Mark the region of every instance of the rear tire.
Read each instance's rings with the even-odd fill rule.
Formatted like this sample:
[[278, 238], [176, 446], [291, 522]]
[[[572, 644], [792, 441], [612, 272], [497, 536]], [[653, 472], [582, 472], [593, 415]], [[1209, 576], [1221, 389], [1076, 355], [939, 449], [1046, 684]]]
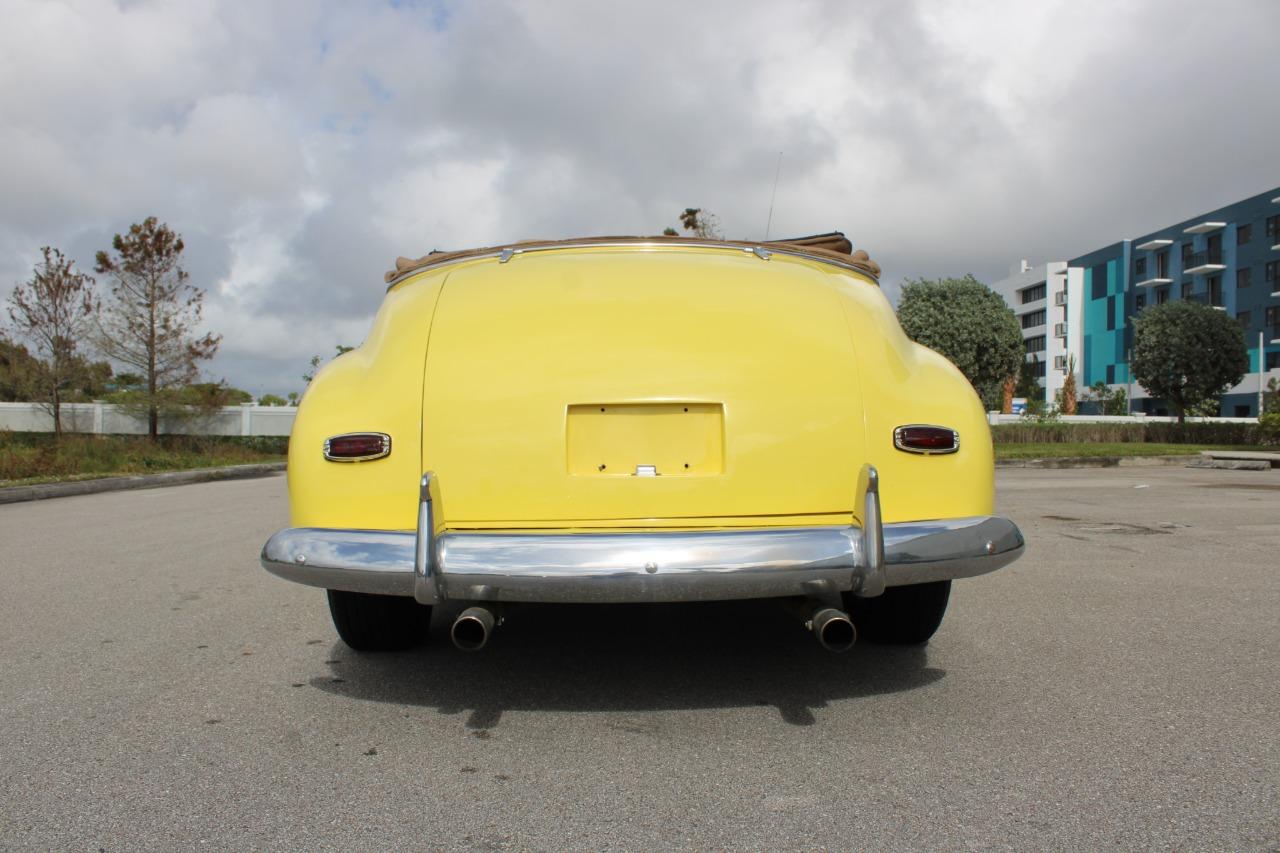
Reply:
[[948, 604], [951, 580], [887, 588], [883, 595], [864, 599], [847, 592], [844, 596], [845, 607], [856, 627], [860, 639], [879, 644], [916, 645], [926, 643], [940, 626]]
[[371, 652], [409, 649], [426, 639], [432, 608], [418, 603], [411, 597], [389, 596], [334, 590], [326, 590], [333, 623], [341, 639], [354, 650]]

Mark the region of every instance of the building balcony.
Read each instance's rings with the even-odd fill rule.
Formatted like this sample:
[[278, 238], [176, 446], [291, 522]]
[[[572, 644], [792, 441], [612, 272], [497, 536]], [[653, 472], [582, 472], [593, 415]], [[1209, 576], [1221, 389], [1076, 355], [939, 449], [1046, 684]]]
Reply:
[[1063, 338], [1067, 337], [1067, 323], [1058, 323], [1054, 325], [1054, 333], [1055, 337]]
[[1193, 293], [1183, 297], [1184, 301], [1192, 302], [1225, 311], [1225, 306], [1221, 294], [1199, 293]]
[[1054, 295], [1054, 306], [1065, 306], [1067, 303], [1067, 294], [1064, 290]]
[[1184, 229], [1183, 234], [1198, 234], [1207, 233], [1224, 228], [1227, 223], [1220, 221], [1206, 221], [1191, 226]]
[[1278, 230], [1266, 236], [1272, 244], [1270, 248], [1274, 251], [1280, 251], [1280, 230]]
[[1142, 251], [1151, 251], [1161, 249], [1170, 246], [1175, 242], [1171, 239], [1153, 239], [1137, 245], [1135, 248]]
[[1270, 343], [1273, 344], [1280, 344], [1280, 325], [1272, 325], [1265, 330]]
[[1161, 277], [1157, 275], [1135, 282], [1135, 287], [1148, 287], [1161, 286], [1171, 284], [1173, 280], [1167, 277]]
[[1206, 273], [1219, 272], [1225, 269], [1221, 249], [1210, 251], [1209, 250], [1191, 253], [1185, 260], [1184, 273], [1193, 275]]

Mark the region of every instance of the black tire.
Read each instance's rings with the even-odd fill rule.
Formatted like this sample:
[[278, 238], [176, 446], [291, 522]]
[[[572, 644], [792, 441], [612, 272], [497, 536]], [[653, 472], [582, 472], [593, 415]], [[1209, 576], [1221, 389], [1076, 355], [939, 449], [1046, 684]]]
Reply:
[[370, 594], [327, 589], [329, 607], [334, 625], [341, 639], [354, 650], [374, 652], [409, 649], [426, 639], [432, 607], [418, 604], [413, 598]]
[[862, 598], [846, 593], [844, 599], [845, 606], [856, 627], [859, 638], [876, 644], [917, 645], [926, 643], [939, 627], [947, 607], [951, 584], [951, 580], [887, 588], [880, 597]]

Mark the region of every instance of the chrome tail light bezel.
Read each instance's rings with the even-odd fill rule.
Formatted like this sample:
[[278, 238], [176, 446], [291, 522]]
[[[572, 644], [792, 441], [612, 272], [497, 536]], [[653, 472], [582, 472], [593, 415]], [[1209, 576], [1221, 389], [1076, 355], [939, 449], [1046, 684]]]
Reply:
[[[392, 444], [390, 435], [385, 433], [368, 431], [360, 431], [331, 436], [325, 440], [323, 448], [324, 458], [328, 461], [345, 463], [370, 461], [386, 457], [390, 454]], [[333, 443], [345, 439], [376, 439], [378, 443], [378, 449], [368, 453], [354, 456], [338, 456], [333, 454]]]
[[[960, 447], [960, 437], [957, 431], [948, 427], [932, 424], [907, 424], [895, 428], [893, 434], [893, 440], [895, 448], [901, 451], [914, 454], [930, 456], [935, 455], [947, 455], [957, 453]], [[909, 430], [920, 430], [921, 429], [949, 433], [951, 437], [951, 447], [927, 448], [910, 446], [906, 443]]]

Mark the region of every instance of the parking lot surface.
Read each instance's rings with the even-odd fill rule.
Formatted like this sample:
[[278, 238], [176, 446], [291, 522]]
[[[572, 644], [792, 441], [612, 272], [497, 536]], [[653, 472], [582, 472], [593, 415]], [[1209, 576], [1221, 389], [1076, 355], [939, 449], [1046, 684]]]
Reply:
[[437, 608], [432, 642], [409, 654], [357, 655], [336, 640], [321, 592], [269, 577], [256, 563], [262, 541], [288, 521], [283, 477], [69, 498], [0, 507], [0, 847], [71, 850], [202, 849], [916, 848], [1155, 848], [1274, 849], [1280, 845], [1280, 473], [1171, 469], [1000, 472], [999, 511], [1020, 523], [1029, 542], [1024, 559], [992, 575], [955, 583], [949, 614], [932, 643], [922, 648], [857, 647], [845, 656], [825, 654], [788, 613], [770, 602], [672, 607], [529, 607], [514, 609], [486, 652], [464, 656], [446, 643], [446, 613]]

